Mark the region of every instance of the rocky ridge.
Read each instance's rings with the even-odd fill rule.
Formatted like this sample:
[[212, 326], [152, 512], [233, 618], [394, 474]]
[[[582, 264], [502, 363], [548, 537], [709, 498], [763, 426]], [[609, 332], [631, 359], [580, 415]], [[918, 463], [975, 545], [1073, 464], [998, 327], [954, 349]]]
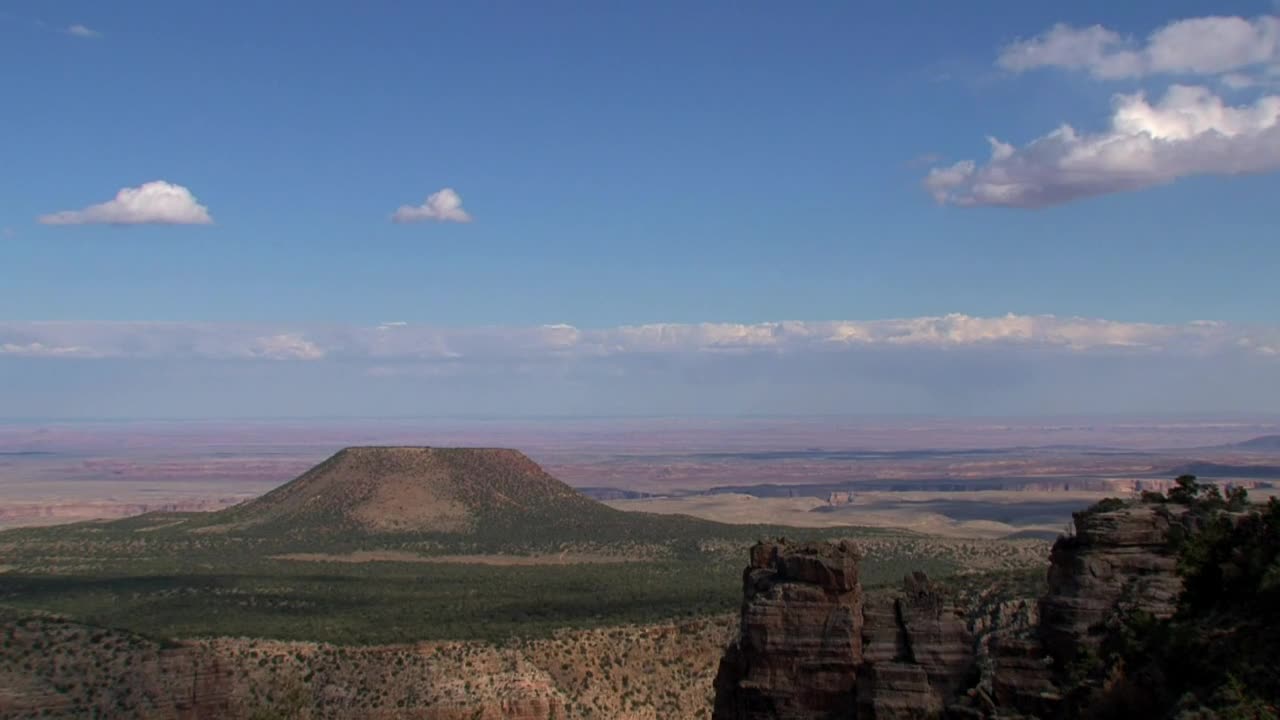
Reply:
[[863, 596], [858, 574], [862, 553], [852, 542], [792, 544], [782, 541], [759, 543], [751, 549], [750, 562], [743, 575], [744, 601], [739, 635], [723, 657], [717, 676], [715, 718], [797, 718], [818, 717], [830, 707], [853, 705], [858, 668], [862, 659]]
[[31, 617], [0, 622], [0, 718], [146, 717], [161, 720], [276, 717], [447, 720], [693, 720], [706, 717], [712, 701], [712, 674], [727, 634], [729, 617], [716, 617], [683, 622], [559, 632], [555, 636], [501, 646], [478, 642], [440, 642], [378, 646], [338, 646], [320, 643], [224, 638], [162, 643], [128, 632], [91, 627], [53, 617]]
[[939, 716], [960, 690], [972, 684], [976, 669], [973, 638], [962, 616], [923, 573], [915, 572], [905, 578], [901, 595], [880, 597], [868, 603], [864, 627], [864, 665], [859, 679], [857, 700], [858, 714], [852, 717], [887, 718], [906, 718]]
[[1183, 582], [1177, 574], [1177, 557], [1169, 542], [1172, 529], [1187, 522], [1187, 510], [1177, 506], [1139, 503], [1126, 505], [1108, 511], [1074, 513], [1075, 536], [1060, 538], [1051, 551], [1047, 594], [1040, 603], [1039, 637], [1048, 652], [1061, 664], [1067, 664], [1083, 654], [1097, 651], [1107, 631], [1107, 619], [1119, 611], [1141, 610], [1163, 620], [1174, 614]]
[[793, 544], [780, 540], [760, 543], [751, 550], [751, 563], [744, 572], [744, 598], [739, 633], [722, 659], [716, 681], [715, 720], [806, 720], [810, 718], [911, 718], [936, 716], [975, 670], [973, 640], [963, 619], [922, 572], [906, 578], [902, 595], [865, 597], [857, 576], [862, 552], [851, 542]]
[[[757, 544], [745, 576], [740, 635], [729, 647], [718, 671], [715, 720], [830, 720], [858, 718], [921, 720], [932, 718], [1034, 717], [1046, 719], [1081, 715], [1063, 699], [1078, 689], [1077, 664], [1096, 655], [1104, 638], [1120, 619], [1139, 612], [1160, 620], [1174, 615], [1182, 588], [1171, 538], [1194, 524], [1185, 507], [1175, 504], [1114, 501], [1075, 515], [1076, 534], [1058, 539], [1051, 552], [1047, 593], [1036, 603], [1014, 600], [979, 608], [960, 608], [922, 573], [911, 573], [897, 593], [863, 593], [860, 587], [833, 578], [857, 578], [858, 549], [847, 545], [794, 545], [781, 541]], [[849, 627], [861, 628], [861, 647], [847, 645]], [[832, 641], [813, 635], [825, 622], [835, 629]]]

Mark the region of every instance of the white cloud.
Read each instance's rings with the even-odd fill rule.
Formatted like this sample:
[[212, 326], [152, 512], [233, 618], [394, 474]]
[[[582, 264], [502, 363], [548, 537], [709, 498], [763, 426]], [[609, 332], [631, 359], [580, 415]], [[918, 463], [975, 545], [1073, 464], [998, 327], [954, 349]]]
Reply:
[[65, 33], [76, 37], [85, 38], [97, 38], [102, 36], [101, 32], [92, 29], [82, 24], [73, 24], [65, 29]]
[[1020, 40], [1003, 49], [997, 61], [999, 67], [1017, 72], [1044, 67], [1056, 67], [1068, 69], [1084, 69], [1102, 77], [1127, 77], [1136, 73], [1138, 60], [1132, 52], [1121, 49], [1125, 41], [1120, 34], [1099, 25], [1083, 28], [1076, 28], [1063, 24], [1057, 24], [1048, 31], [1029, 40]]
[[152, 181], [139, 186], [121, 189], [112, 200], [87, 207], [81, 210], [62, 211], [41, 216], [38, 222], [48, 225], [107, 224], [118, 225], [161, 224], [209, 224], [213, 222], [206, 207], [200, 204], [189, 190], [182, 186], [163, 181]]
[[297, 333], [283, 333], [275, 335], [257, 338], [251, 345], [250, 351], [253, 356], [276, 360], [316, 360], [324, 358], [326, 354], [324, 350]]
[[451, 188], [445, 188], [430, 195], [422, 205], [414, 206], [405, 205], [398, 208], [392, 216], [392, 220], [397, 223], [412, 223], [432, 220], [464, 223], [469, 222], [473, 219], [462, 207], [462, 200], [456, 191]]
[[664, 355], [733, 355], [854, 352], [884, 348], [912, 348], [937, 351], [968, 347], [1008, 348], [1025, 347], [1072, 353], [1142, 353], [1199, 355], [1241, 351], [1266, 356], [1280, 344], [1280, 327], [1245, 328], [1223, 323], [1149, 324], [1046, 315], [1015, 315], [988, 317], [953, 315], [868, 321], [792, 321], [753, 323], [668, 323], [584, 329], [565, 324], [524, 327], [480, 327], [444, 328], [416, 325], [277, 327], [187, 323], [33, 322], [0, 324], [0, 354], [108, 358], [240, 360], [309, 360], [336, 359], [377, 362], [552, 361]]
[[1233, 16], [1211, 16], [1174, 21], [1152, 32], [1142, 43], [1099, 25], [1083, 28], [1060, 24], [1029, 40], [1019, 40], [1004, 48], [997, 62], [1002, 68], [1016, 72], [1048, 67], [1085, 71], [1101, 79], [1132, 78], [1156, 74], [1211, 75], [1280, 63], [1280, 17], [1262, 16], [1252, 20]]
[[1042, 315], [974, 316], [954, 315], [865, 321], [657, 324], [587, 329], [564, 324], [522, 327], [313, 326], [121, 322], [0, 322], [0, 377], [10, 380], [1, 412], [13, 416], [153, 416], [278, 415], [357, 416], [433, 414], [560, 415], [755, 413], [906, 413], [954, 414], [1235, 411], [1273, 412], [1280, 402], [1280, 324], [1245, 326], [1223, 323], [1152, 324]]
[[1081, 134], [1067, 124], [1019, 149], [991, 139], [992, 153], [987, 165], [979, 166], [970, 160], [931, 170], [923, 183], [938, 203], [974, 206], [1043, 207], [1085, 197], [1151, 187], [1194, 175], [1230, 175], [1269, 172], [1280, 169], [1280, 96], [1263, 96], [1251, 105], [1230, 106], [1205, 87], [1173, 85], [1159, 102], [1151, 105], [1141, 93], [1115, 96], [1110, 130], [1095, 134]]
[[0, 343], [0, 356], [5, 355], [23, 357], [97, 357], [94, 353], [88, 349], [76, 346], [51, 346], [38, 342], [32, 342], [24, 344], [10, 343]]
[[1229, 73], [1218, 78], [1218, 81], [1227, 88], [1235, 90], [1247, 89], [1257, 85], [1261, 82], [1257, 78], [1241, 73]]

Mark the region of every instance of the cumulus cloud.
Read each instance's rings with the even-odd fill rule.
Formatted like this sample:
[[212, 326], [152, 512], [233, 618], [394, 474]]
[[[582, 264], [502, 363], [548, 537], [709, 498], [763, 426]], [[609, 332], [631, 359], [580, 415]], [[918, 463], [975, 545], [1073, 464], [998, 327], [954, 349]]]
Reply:
[[1044, 207], [1085, 197], [1151, 187], [1194, 175], [1234, 175], [1280, 170], [1280, 96], [1263, 96], [1251, 105], [1230, 106], [1206, 87], [1173, 85], [1159, 102], [1151, 104], [1142, 93], [1115, 96], [1110, 129], [1096, 134], [1081, 133], [1067, 124], [1019, 148], [990, 137], [991, 157], [984, 166], [968, 160], [931, 170], [923, 184], [938, 203], [968, 206]]
[[97, 357], [91, 350], [77, 346], [54, 346], [46, 345], [40, 342], [30, 342], [23, 344], [7, 342], [8, 343], [0, 343], [0, 356], [7, 355], [25, 357]]
[[1233, 90], [1240, 90], [1254, 87], [1263, 83], [1259, 79], [1245, 74], [1237, 73], [1228, 73], [1218, 78], [1218, 81], [1224, 86]]
[[250, 352], [252, 356], [276, 360], [315, 360], [322, 359], [326, 354], [324, 350], [297, 333], [283, 333], [269, 336], [256, 338], [250, 346]]
[[327, 352], [303, 332], [295, 329], [213, 324], [168, 322], [27, 322], [23, 323], [0, 323], [0, 356], [37, 357], [60, 357], [90, 359], [256, 360], [321, 360]]
[[209, 224], [213, 222], [206, 207], [198, 203], [194, 195], [185, 187], [164, 181], [153, 181], [134, 187], [123, 188], [116, 195], [114, 199], [78, 210], [67, 210], [41, 216], [38, 222], [48, 225], [109, 224], [116, 225], [165, 224]]
[[1242, 352], [1270, 356], [1280, 344], [1280, 327], [1245, 328], [1223, 323], [1151, 324], [1046, 315], [1010, 315], [991, 317], [951, 314], [942, 316], [868, 321], [790, 321], [755, 323], [664, 323], [585, 329], [565, 324], [518, 327], [474, 327], [450, 328], [386, 323], [369, 326], [272, 327], [189, 323], [30, 322], [0, 324], [0, 354], [39, 357], [316, 361], [326, 359], [385, 362], [414, 361], [552, 361], [664, 355], [741, 356], [855, 352], [880, 348], [913, 348], [932, 351], [969, 347], [1006, 348], [1038, 348], [1067, 353], [1163, 353], [1205, 355]]
[[1010, 44], [999, 54], [998, 65], [1015, 73], [1048, 67], [1085, 71], [1101, 79], [1133, 78], [1156, 74], [1212, 75], [1262, 66], [1280, 64], [1280, 16], [1263, 16], [1251, 20], [1233, 16], [1211, 16], [1174, 21], [1156, 30], [1143, 41], [1138, 41], [1099, 25], [1082, 28], [1059, 24], [1038, 36]]
[[393, 223], [412, 223], [428, 221], [453, 222], [465, 223], [471, 221], [472, 217], [462, 207], [462, 200], [456, 191], [451, 188], [445, 188], [428, 196], [424, 203], [416, 206], [404, 205], [397, 209], [392, 216]]
[[69, 35], [82, 38], [97, 38], [102, 36], [101, 32], [92, 29], [82, 24], [73, 24], [66, 28], [64, 32]]

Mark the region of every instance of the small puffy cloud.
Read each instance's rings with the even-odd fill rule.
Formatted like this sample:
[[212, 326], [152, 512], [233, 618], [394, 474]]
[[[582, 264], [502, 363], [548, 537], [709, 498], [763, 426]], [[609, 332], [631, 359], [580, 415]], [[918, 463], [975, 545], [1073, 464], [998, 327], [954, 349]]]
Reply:
[[152, 181], [137, 187], [123, 188], [116, 195], [114, 199], [78, 210], [62, 211], [41, 216], [38, 222], [48, 225], [107, 224], [116, 225], [163, 224], [209, 224], [213, 222], [206, 207], [198, 203], [193, 194], [185, 187], [164, 181]]
[[1194, 175], [1230, 175], [1268, 172], [1280, 169], [1280, 96], [1263, 96], [1251, 105], [1230, 106], [1205, 87], [1173, 85], [1158, 103], [1151, 104], [1142, 93], [1115, 96], [1110, 130], [1095, 134], [1083, 134], [1066, 124], [1018, 149], [991, 138], [991, 157], [984, 166], [968, 160], [931, 170], [923, 184], [938, 203], [971, 206], [1041, 207], [1063, 203], [1079, 198], [1151, 187]]
[[1215, 75], [1259, 66], [1280, 64], [1280, 17], [1266, 16], [1250, 19], [1232, 16], [1210, 16], [1176, 21], [1159, 28], [1140, 42], [1098, 25], [1082, 28], [1059, 24], [1031, 39], [1017, 41], [1004, 48], [998, 59], [999, 67], [1016, 72], [1048, 67], [1085, 71], [1100, 79], [1133, 78], [1156, 74]]
[[471, 221], [472, 217], [462, 207], [462, 200], [456, 191], [451, 188], [445, 188], [428, 196], [423, 204], [415, 206], [406, 205], [399, 207], [392, 216], [393, 223], [412, 223], [428, 221], [453, 222], [465, 223]]
[[81, 38], [97, 38], [102, 36], [101, 32], [92, 29], [82, 24], [73, 24], [66, 28], [64, 32], [69, 35]]

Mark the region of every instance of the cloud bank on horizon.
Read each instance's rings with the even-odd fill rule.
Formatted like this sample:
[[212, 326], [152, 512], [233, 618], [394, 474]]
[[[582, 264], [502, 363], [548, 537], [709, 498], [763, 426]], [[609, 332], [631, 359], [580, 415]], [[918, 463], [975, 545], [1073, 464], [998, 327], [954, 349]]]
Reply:
[[786, 355], [801, 352], [855, 352], [885, 347], [910, 347], [927, 352], [967, 347], [1030, 347], [1070, 354], [1101, 352], [1152, 355], [1193, 355], [1246, 354], [1275, 358], [1280, 369], [1280, 327], [1247, 327], [1215, 321], [1178, 324], [1126, 323], [1113, 320], [1036, 315], [975, 316], [952, 314], [905, 319], [754, 323], [661, 323], [588, 329], [559, 324], [506, 327], [443, 328], [399, 322], [370, 325], [322, 325], [302, 328], [277, 325], [141, 322], [0, 322], [0, 356], [92, 359], [231, 360], [383, 360], [406, 361], [575, 360], [658, 354]]
[[870, 321], [655, 324], [586, 329], [565, 325], [514, 327], [432, 327], [399, 321], [373, 325], [296, 326], [158, 322], [0, 322], [0, 372], [14, 381], [2, 413], [7, 417], [367, 416], [465, 414], [841, 413], [1028, 414], [1185, 411], [1264, 412], [1280, 406], [1280, 326], [1245, 326], [1216, 322], [1157, 324], [1048, 316], [981, 317], [954, 315]]
[[1065, 353], [1118, 352], [1148, 354], [1211, 355], [1235, 352], [1275, 358], [1280, 368], [1280, 326], [1248, 327], [1210, 321], [1175, 324], [1138, 323], [1086, 318], [1011, 314], [989, 318], [952, 314], [942, 316], [864, 321], [789, 321], [753, 323], [659, 323], [583, 330], [567, 323], [522, 327], [439, 327], [398, 321], [366, 326], [323, 325], [310, 327], [168, 322], [0, 322], [0, 356], [96, 359], [208, 359], [460, 361], [556, 359], [571, 360], [650, 354], [782, 354], [810, 352], [854, 352], [885, 347], [940, 351], [968, 347], [1046, 349]]
[[[938, 203], [969, 207], [980, 206], [1035, 208], [1056, 205], [1087, 197], [1147, 188], [1198, 175], [1235, 175], [1280, 171], [1280, 94], [1263, 94], [1244, 104], [1232, 105], [1204, 84], [1174, 84], [1153, 104], [1142, 91], [1115, 94], [1108, 130], [1094, 133], [1081, 132], [1067, 123], [1019, 148], [990, 136], [991, 155], [985, 165], [968, 159], [930, 170], [923, 184]], [[1264, 16], [1251, 20], [1238, 17], [1201, 17], [1171, 22], [1140, 43], [1102, 26], [1079, 28], [1059, 24], [1035, 38], [1017, 41], [1002, 50], [997, 66], [1015, 74], [1048, 68], [1084, 72], [1102, 81], [1132, 80], [1157, 75], [1206, 78], [1234, 91], [1280, 86], [1280, 17]]]

